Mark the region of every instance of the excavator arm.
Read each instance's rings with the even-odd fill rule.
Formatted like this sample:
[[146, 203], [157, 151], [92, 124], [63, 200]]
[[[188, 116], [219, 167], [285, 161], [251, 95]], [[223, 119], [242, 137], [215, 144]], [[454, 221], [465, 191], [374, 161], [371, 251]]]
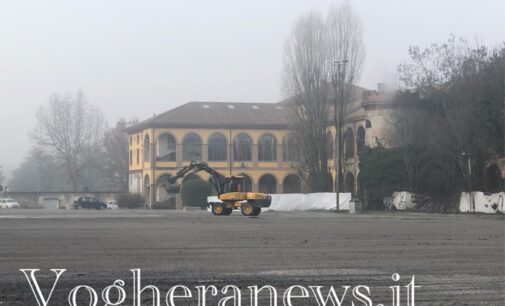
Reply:
[[189, 165], [185, 166], [174, 175], [169, 177], [166, 181], [164, 186], [168, 194], [169, 193], [178, 193], [180, 189], [180, 186], [177, 181], [182, 178], [188, 175], [198, 173], [196, 172], [204, 171], [210, 174], [210, 180], [212, 184], [217, 191], [218, 195], [224, 192], [225, 186], [228, 181], [228, 179], [214, 169], [208, 166], [208, 164], [204, 162], [200, 162], [192, 161]]

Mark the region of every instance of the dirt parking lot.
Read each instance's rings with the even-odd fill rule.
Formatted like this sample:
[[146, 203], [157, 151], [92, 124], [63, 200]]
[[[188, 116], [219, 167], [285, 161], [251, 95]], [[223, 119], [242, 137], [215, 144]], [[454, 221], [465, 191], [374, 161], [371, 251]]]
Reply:
[[[279, 295], [290, 285], [317, 286], [333, 286], [343, 293], [342, 286], [366, 285], [370, 287], [373, 304], [391, 305], [392, 294], [389, 286], [407, 285], [413, 274], [419, 287], [416, 291], [416, 305], [502, 305], [505, 298], [504, 236], [505, 224], [503, 216], [416, 214], [410, 213], [376, 213], [357, 215], [312, 212], [304, 213], [262, 213], [259, 218], [244, 218], [237, 211], [228, 217], [215, 217], [206, 212], [146, 211], [55, 211], [33, 210], [0, 210], [0, 305], [37, 305], [28, 283], [19, 269], [36, 268], [41, 270], [40, 286], [49, 289], [55, 278], [47, 269], [54, 268], [68, 269], [59, 281], [48, 305], [65, 305], [70, 290], [76, 285], [91, 285], [100, 294], [101, 290], [120, 278], [126, 282], [127, 302], [131, 299], [132, 269], [141, 268], [143, 284], [155, 284], [164, 295], [170, 287], [176, 284], [195, 285], [215, 285], [219, 288], [228, 283], [245, 289], [249, 286], [270, 284], [279, 289]], [[392, 273], [399, 273], [402, 279], [396, 283], [391, 279]], [[406, 305], [406, 291], [401, 291], [402, 305]], [[317, 305], [315, 301], [306, 300], [299, 305]], [[244, 305], [248, 305], [248, 292], [243, 291]], [[218, 305], [211, 296], [207, 305]], [[352, 305], [349, 297], [343, 305]], [[147, 306], [150, 297], [143, 297]], [[282, 306], [282, 295], [278, 302]]]

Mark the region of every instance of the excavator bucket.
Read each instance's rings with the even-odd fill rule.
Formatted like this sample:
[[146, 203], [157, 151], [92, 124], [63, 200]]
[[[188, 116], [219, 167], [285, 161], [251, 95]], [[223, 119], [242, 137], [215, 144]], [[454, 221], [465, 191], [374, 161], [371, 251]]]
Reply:
[[165, 186], [167, 193], [171, 194], [175, 193], [179, 193], [180, 189], [180, 185], [176, 183], [172, 184], [167, 183]]

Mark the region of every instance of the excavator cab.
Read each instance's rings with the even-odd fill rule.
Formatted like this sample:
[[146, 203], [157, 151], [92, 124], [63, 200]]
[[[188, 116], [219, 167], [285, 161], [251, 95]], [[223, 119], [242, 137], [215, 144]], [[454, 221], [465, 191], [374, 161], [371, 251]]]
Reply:
[[229, 181], [225, 189], [225, 192], [242, 192], [243, 190], [243, 188], [244, 176], [232, 176], [227, 178]]

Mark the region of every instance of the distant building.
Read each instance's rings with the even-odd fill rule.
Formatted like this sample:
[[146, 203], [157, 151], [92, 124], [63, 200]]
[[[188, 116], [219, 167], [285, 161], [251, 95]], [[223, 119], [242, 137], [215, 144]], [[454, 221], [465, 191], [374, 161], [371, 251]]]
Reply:
[[[143, 121], [129, 128], [129, 190], [133, 193], [141, 193], [151, 203], [161, 202], [169, 199], [161, 184], [166, 174], [174, 174], [183, 166], [194, 160], [204, 161], [225, 175], [241, 175], [245, 176], [244, 189], [268, 193], [297, 193], [306, 191], [304, 184], [298, 173], [298, 163], [296, 149], [289, 127], [290, 122], [286, 109], [288, 101], [277, 103], [190, 102], [161, 114]], [[367, 146], [373, 146], [384, 138], [386, 119], [391, 109], [392, 97], [379, 86], [379, 90], [366, 90], [356, 86], [353, 100], [348, 109], [344, 139], [345, 167], [344, 181], [345, 191], [356, 193], [359, 187], [356, 183], [358, 172], [357, 153]], [[334, 128], [328, 126], [328, 137], [334, 140]], [[208, 179], [207, 173], [197, 173], [203, 179]], [[177, 198], [177, 208], [182, 206], [181, 200]], [[330, 166], [334, 177], [332, 161]]]

